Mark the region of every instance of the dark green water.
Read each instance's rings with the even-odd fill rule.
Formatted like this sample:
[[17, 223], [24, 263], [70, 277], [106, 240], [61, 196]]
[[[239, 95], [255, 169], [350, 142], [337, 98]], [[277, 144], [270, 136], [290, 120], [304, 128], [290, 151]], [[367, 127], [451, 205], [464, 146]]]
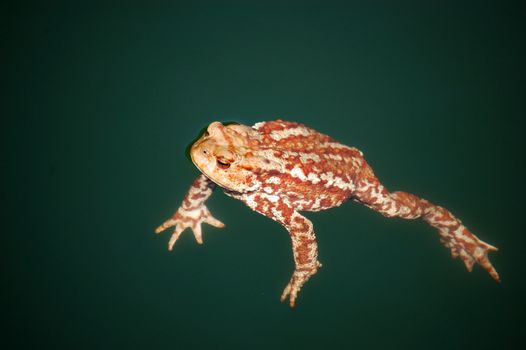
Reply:
[[[511, 2], [441, 2], [432, 5], [371, 3], [367, 5], [302, 1], [302, 6], [258, 4], [215, 5], [208, 3], [154, 7], [77, 6], [65, 2], [16, 8], [2, 4], [2, 104], [2, 288], [3, 342], [10, 348], [94, 349], [138, 348], [221, 348], [484, 349], [521, 348], [525, 327], [524, 210], [525, 39], [525, 7]], [[212, 120], [233, 120], [247, 124], [278, 117], [303, 122], [363, 151], [388, 189], [410, 191], [448, 208], [482, 239], [501, 249], [490, 257], [504, 281], [499, 286], [478, 266], [471, 274], [440, 245], [436, 232], [422, 222], [387, 219], [353, 202], [327, 212], [306, 214], [315, 223], [323, 268], [304, 288], [293, 311], [278, 299], [293, 269], [289, 238], [283, 228], [217, 191], [208, 203], [212, 213], [228, 225], [223, 231], [205, 226], [203, 247], [186, 231], [171, 254], [167, 250], [168, 232], [156, 237], [152, 230], [174, 211], [197, 172], [185, 155], [185, 146]]]

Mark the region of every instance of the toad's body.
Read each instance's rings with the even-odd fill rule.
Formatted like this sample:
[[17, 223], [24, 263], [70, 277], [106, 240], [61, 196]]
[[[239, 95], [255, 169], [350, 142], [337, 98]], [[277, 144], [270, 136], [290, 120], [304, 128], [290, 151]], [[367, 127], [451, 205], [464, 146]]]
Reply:
[[312, 223], [298, 212], [303, 211], [318, 211], [338, 206], [350, 198], [367, 206], [387, 217], [399, 217], [409, 219], [421, 218], [438, 229], [443, 244], [450, 249], [453, 257], [460, 256], [470, 272], [475, 263], [482, 265], [496, 281], [500, 278], [487, 257], [487, 253], [498, 249], [481, 241], [471, 233], [449, 211], [406, 192], [388, 192], [375, 176], [359, 150], [338, 143], [331, 138], [299, 123], [278, 120], [258, 123], [251, 127], [235, 124], [225, 126], [218, 122], [211, 123], [206, 132], [191, 148], [191, 156], [194, 163], [203, 174], [197, 177], [177, 212], [156, 230], [157, 234], [170, 226], [176, 226], [169, 244], [170, 250], [186, 226], [191, 228], [198, 242], [202, 244], [201, 225], [202, 221], [218, 227], [225, 226], [210, 214], [204, 203], [217, 183], [226, 194], [242, 201], [252, 209], [278, 222], [286, 228], [291, 236], [296, 269], [282, 295], [282, 301], [289, 297], [290, 305], [294, 306], [297, 295], [302, 286], [319, 268], [317, 245]]

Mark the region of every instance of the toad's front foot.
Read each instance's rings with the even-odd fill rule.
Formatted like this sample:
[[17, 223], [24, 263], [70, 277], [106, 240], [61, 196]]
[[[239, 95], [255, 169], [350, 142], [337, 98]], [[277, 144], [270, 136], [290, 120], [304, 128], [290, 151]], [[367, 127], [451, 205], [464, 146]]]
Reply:
[[205, 205], [203, 205], [189, 210], [180, 207], [173, 216], [158, 227], [154, 232], [158, 234], [168, 228], [175, 226], [175, 228], [169, 242], [169, 250], [173, 250], [173, 246], [183, 231], [188, 227], [192, 230], [196, 240], [199, 244], [203, 244], [201, 224], [204, 222], [218, 228], [223, 228], [225, 225], [220, 221], [213, 217]]
[[297, 268], [294, 272], [288, 284], [285, 288], [280, 299], [283, 303], [288, 297], [290, 307], [294, 307], [297, 296], [302, 287], [309, 279], [312, 276], [316, 273], [318, 268], [322, 266], [320, 262], [316, 262], [316, 266], [313, 268]]
[[461, 224], [456, 230], [440, 230], [441, 241], [445, 246], [451, 249], [451, 254], [453, 258], [460, 257], [466, 266], [467, 270], [471, 272], [475, 263], [480, 264], [490, 275], [494, 279], [498, 282], [500, 282], [500, 278], [498, 273], [489, 260], [487, 254], [490, 252], [498, 251], [499, 249], [482, 241]]

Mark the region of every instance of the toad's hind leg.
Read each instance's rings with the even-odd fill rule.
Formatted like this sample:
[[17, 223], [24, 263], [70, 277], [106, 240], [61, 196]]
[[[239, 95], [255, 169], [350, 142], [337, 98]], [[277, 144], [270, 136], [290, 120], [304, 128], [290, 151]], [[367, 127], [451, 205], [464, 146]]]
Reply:
[[294, 307], [299, 293], [304, 284], [314, 275], [321, 266], [321, 264], [318, 260], [318, 248], [312, 222], [297, 212], [285, 201], [281, 198], [263, 193], [258, 194], [244, 194], [236, 197], [246, 203], [251, 209], [276, 221], [286, 228], [291, 238], [293, 255], [295, 265], [295, 269], [290, 279], [281, 296], [281, 301], [289, 300], [289, 306]]
[[321, 267], [321, 263], [317, 260], [318, 254], [318, 248], [312, 222], [300, 214], [294, 211], [287, 222], [286, 227], [289, 232], [292, 242], [293, 255], [295, 264], [295, 270], [288, 284], [284, 290], [280, 299], [282, 302], [289, 298], [289, 306], [294, 307], [299, 292], [303, 286], [317, 271]]
[[389, 192], [373, 174], [372, 170], [367, 166], [363, 176], [356, 183], [356, 192], [352, 194], [356, 200], [387, 217], [398, 217], [406, 219], [412, 219], [421, 218], [432, 226], [438, 229], [443, 244], [451, 250], [452, 257], [460, 256], [468, 270], [471, 271], [475, 263], [480, 264], [496, 281], [500, 282], [499, 275], [487, 257], [487, 253], [498, 249], [480, 240], [463, 225], [460, 220], [454, 217], [447, 209], [433, 204], [412, 194], [404, 192]]

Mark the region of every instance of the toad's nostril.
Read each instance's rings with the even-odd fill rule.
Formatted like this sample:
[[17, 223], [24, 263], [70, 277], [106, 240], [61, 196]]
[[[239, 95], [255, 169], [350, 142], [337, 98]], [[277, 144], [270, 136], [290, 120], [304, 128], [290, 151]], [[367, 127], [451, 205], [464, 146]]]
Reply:
[[206, 155], [207, 153], [208, 155], [208, 151], [205, 149], [204, 148], [202, 152], [204, 152], [202, 153]]

